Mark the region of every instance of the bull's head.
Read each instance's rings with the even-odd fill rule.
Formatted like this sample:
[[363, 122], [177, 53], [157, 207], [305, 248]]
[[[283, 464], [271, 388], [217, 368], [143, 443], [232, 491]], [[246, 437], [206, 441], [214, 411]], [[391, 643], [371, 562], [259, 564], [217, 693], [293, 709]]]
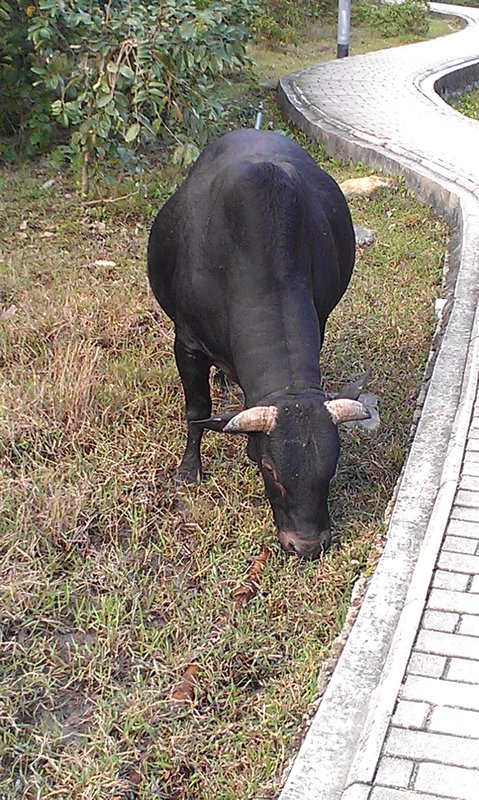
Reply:
[[369, 410], [351, 395], [355, 393], [348, 386], [342, 396], [328, 400], [324, 395], [316, 393], [284, 398], [274, 404], [249, 408], [235, 415], [219, 416], [199, 422], [201, 426], [236, 434], [247, 434], [249, 438], [248, 455], [260, 468], [277, 527], [280, 541], [285, 550], [305, 558], [315, 558], [331, 544], [331, 528], [327, 501], [330, 482], [335, 473], [340, 449], [337, 427], [342, 422], [367, 419], [371, 416]]

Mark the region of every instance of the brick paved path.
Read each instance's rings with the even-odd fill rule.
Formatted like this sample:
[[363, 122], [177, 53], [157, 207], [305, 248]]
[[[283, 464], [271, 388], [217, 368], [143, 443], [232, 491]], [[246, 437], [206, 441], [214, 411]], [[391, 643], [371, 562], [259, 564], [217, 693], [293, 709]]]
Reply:
[[463, 800], [478, 800], [479, 796], [479, 405], [477, 398], [470, 426], [460, 480], [416, 640], [414, 644], [380, 759], [370, 800], [424, 800], [436, 797], [459, 798]]
[[280, 102], [286, 115], [313, 137], [321, 138], [330, 153], [402, 174], [421, 197], [434, 205], [452, 223], [452, 270], [458, 273], [448, 299], [449, 319], [432, 375], [422, 415], [398, 493], [384, 551], [342, 655], [280, 798], [285, 800], [479, 800], [479, 400], [477, 393], [479, 358], [479, 124], [456, 113], [434, 93], [435, 80], [441, 88], [479, 82], [479, 9], [432, 5], [435, 10], [459, 14], [469, 23], [466, 29], [437, 40], [320, 65], [281, 80]]

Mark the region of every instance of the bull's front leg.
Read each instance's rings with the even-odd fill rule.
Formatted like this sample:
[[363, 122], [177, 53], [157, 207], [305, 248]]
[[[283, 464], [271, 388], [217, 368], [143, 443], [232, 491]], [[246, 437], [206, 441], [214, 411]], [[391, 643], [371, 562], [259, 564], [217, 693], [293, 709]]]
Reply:
[[201, 481], [202, 475], [200, 448], [203, 431], [198, 426], [192, 425], [192, 421], [207, 418], [211, 415], [211, 401], [209, 379], [210, 359], [198, 350], [192, 350], [186, 347], [176, 335], [174, 348], [176, 361], [185, 394], [185, 414], [187, 422], [187, 441], [183, 457], [176, 473], [177, 478], [193, 483]]

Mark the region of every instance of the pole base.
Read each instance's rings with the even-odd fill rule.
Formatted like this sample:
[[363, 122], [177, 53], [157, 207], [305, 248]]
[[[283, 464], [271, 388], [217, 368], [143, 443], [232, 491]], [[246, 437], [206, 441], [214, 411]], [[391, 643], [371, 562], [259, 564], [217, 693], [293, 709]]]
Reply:
[[337, 59], [341, 58], [348, 57], [349, 53], [349, 45], [347, 44], [339, 44], [338, 42], [337, 49]]

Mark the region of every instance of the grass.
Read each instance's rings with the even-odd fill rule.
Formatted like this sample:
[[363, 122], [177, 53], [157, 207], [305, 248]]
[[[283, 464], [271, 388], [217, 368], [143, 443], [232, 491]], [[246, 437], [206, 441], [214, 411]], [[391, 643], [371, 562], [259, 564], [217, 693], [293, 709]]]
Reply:
[[453, 108], [463, 114], [475, 120], [479, 120], [479, 89], [477, 88], [472, 90], [455, 96], [448, 101]]
[[[262, 42], [251, 49], [251, 56], [259, 71], [263, 80], [273, 81], [285, 74], [319, 63], [336, 58], [337, 20], [331, 16], [327, 16], [303, 35], [297, 45], [281, 43], [275, 45]], [[421, 41], [425, 38], [408, 32], [397, 36], [385, 36], [365, 23], [360, 23], [353, 20], [350, 33], [350, 55], [352, 56], [376, 50], [389, 48]], [[445, 19], [430, 17], [429, 22], [429, 29], [426, 39], [431, 39], [451, 33], [462, 26], [455, 18]]]
[[[374, 436], [360, 430], [342, 431], [343, 456], [330, 501], [337, 540], [331, 552], [318, 563], [304, 563], [284, 556], [278, 545], [260, 479], [246, 457], [244, 443], [208, 433], [203, 456], [208, 479], [199, 487], [178, 486], [171, 478], [183, 448], [182, 394], [172, 354], [173, 328], [154, 303], [145, 278], [145, 244], [152, 217], [181, 176], [172, 170], [151, 176], [143, 194], [109, 205], [81, 206], [68, 174], [46, 160], [0, 172], [2, 215], [5, 225], [1, 247], [0, 349], [2, 393], [0, 427], [2, 664], [0, 796], [23, 799], [116, 800], [226, 800], [274, 797], [301, 720], [315, 694], [318, 667], [342, 625], [354, 580], [372, 565], [371, 549], [384, 535], [384, 514], [406, 453], [415, 402], [434, 327], [434, 298], [439, 295], [445, 228], [399, 186], [351, 203], [355, 220], [377, 230], [376, 244], [360, 252], [351, 288], [330, 321], [322, 361], [327, 387], [335, 388], [372, 365], [372, 390], [380, 396], [382, 425]], [[263, 570], [260, 594], [242, 610], [235, 610], [232, 598], [264, 544], [273, 551]], [[193, 704], [172, 704], [170, 694], [190, 664], [199, 665]], [[326, 159], [316, 144], [309, 149], [338, 180], [365, 172]], [[214, 406], [220, 408], [224, 399], [216, 388]]]

